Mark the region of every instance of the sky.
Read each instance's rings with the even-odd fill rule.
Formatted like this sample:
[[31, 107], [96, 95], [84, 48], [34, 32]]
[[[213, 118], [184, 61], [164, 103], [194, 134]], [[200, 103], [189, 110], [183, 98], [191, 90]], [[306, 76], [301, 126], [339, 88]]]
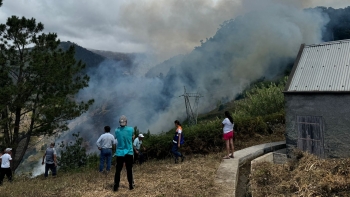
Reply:
[[[71, 41], [85, 48], [129, 53], [134, 52], [146, 53], [154, 56], [157, 63], [179, 54], [185, 54], [194, 49], [194, 47], [200, 45], [200, 41], [213, 36], [219, 27], [224, 21], [245, 13], [254, 6], [246, 4], [254, 4], [254, 1], [230, 0], [105, 0], [101, 1], [95, 0], [44, 0], [4, 0], [3, 5], [0, 9], [0, 23], [5, 23], [8, 17], [14, 15], [21, 17], [34, 18], [39, 22], [43, 23], [45, 28], [44, 32], [55, 32], [62, 41]], [[302, 8], [321, 6], [338, 8], [345, 7], [350, 5], [350, 0], [284, 0], [283, 2]]]

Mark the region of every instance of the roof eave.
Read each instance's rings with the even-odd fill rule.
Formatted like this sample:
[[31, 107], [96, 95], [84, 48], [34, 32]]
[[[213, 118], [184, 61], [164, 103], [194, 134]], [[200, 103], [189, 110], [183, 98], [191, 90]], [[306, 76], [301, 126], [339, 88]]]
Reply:
[[350, 94], [350, 91], [283, 91], [284, 94]]
[[300, 60], [302, 54], [305, 47], [305, 44], [301, 44], [300, 47], [298, 54], [295, 61], [292, 69], [287, 81], [284, 91], [288, 91], [290, 85], [294, 76], [295, 72]]

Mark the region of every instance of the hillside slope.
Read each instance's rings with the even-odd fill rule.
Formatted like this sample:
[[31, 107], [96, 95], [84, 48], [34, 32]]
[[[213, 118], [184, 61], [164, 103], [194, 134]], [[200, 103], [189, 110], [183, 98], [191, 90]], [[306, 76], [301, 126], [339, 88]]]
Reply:
[[41, 176], [31, 179], [23, 177], [16, 177], [12, 184], [8, 183], [5, 179], [3, 186], [1, 186], [1, 192], [0, 196], [52, 197], [58, 196], [63, 197], [79, 196], [83, 197], [110, 196], [150, 196], [148, 197], [158, 196], [215, 196], [221, 188], [215, 185], [214, 180], [216, 172], [221, 160], [221, 154], [213, 154], [205, 156], [197, 155], [187, 157], [183, 163], [177, 164], [173, 164], [173, 160], [150, 161], [145, 163], [141, 166], [135, 165], [133, 169], [135, 182], [136, 186], [134, 190], [129, 191], [125, 168], [122, 171], [120, 187], [118, 192], [114, 193], [113, 190], [115, 167], [112, 168], [111, 173], [106, 175], [98, 172], [98, 162], [94, 169], [84, 169], [80, 172], [68, 173], [58, 172], [57, 178], [50, 178], [45, 179]]

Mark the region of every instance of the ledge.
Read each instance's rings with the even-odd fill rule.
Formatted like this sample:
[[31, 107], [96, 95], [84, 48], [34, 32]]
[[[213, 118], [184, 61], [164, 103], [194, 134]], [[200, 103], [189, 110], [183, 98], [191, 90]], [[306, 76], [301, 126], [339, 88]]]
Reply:
[[215, 179], [215, 183], [221, 185], [225, 188], [218, 196], [224, 197], [225, 196], [235, 196], [238, 178], [239, 171], [239, 167], [247, 162], [267, 153], [282, 149], [286, 147], [286, 141], [281, 141], [279, 142], [275, 142], [258, 145], [250, 147], [234, 152], [234, 159], [224, 159], [221, 163], [217, 171], [217, 174]]

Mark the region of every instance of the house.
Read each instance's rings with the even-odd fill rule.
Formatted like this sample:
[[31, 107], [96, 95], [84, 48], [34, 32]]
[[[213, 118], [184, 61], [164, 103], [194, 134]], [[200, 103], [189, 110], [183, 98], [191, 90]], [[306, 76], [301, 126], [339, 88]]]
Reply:
[[302, 150], [315, 154], [322, 158], [339, 158], [350, 157], [350, 40], [340, 40], [313, 45], [301, 45], [299, 52], [288, 80], [284, 91], [285, 101], [286, 123], [286, 137], [287, 153], [290, 155], [292, 149], [296, 147]]

